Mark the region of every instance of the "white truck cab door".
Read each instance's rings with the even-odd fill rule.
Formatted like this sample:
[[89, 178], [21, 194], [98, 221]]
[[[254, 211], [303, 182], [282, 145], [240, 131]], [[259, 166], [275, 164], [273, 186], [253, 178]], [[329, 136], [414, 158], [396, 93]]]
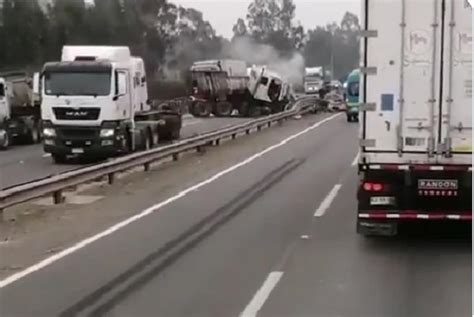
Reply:
[[116, 104], [116, 108], [119, 112], [118, 117], [125, 119], [129, 118], [133, 118], [133, 105], [131, 91], [131, 83], [129, 71], [124, 69], [116, 70], [115, 90], [115, 95], [114, 100]]

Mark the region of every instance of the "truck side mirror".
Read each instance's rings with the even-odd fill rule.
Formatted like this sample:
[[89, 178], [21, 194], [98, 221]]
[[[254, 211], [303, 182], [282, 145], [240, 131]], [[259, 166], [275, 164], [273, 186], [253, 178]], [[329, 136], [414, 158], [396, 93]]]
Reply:
[[41, 79], [40, 73], [36, 72], [33, 77], [33, 93], [37, 95], [41, 94], [40, 93], [40, 77]]

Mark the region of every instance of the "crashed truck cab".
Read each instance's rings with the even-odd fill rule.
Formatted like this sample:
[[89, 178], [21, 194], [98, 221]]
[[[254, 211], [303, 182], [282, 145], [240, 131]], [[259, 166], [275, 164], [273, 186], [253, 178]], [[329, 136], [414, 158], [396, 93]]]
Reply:
[[284, 100], [285, 98], [284, 91], [287, 87], [288, 83], [277, 73], [268, 69], [266, 66], [255, 66], [248, 69], [249, 83], [249, 91], [251, 91], [257, 103], [259, 103], [261, 107], [268, 107], [272, 113], [276, 113], [282, 111], [285, 105]]

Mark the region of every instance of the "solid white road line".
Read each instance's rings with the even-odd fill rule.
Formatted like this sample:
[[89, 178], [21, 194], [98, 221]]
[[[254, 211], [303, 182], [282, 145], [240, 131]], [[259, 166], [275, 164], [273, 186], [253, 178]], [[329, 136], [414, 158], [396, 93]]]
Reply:
[[356, 166], [358, 163], [360, 155], [360, 152], [358, 152], [351, 165], [354, 166]]
[[100, 239], [112, 234], [120, 229], [145, 217], [189, 194], [209, 184], [239, 168], [246, 165], [268, 153], [285, 145], [289, 142], [317, 128], [323, 124], [334, 119], [341, 114], [335, 114], [318, 122], [307, 128], [285, 139], [278, 143], [273, 145], [258, 153], [214, 175], [208, 179], [190, 187], [167, 199], [150, 207], [135, 215], [122, 221], [103, 231], [91, 237], [85, 239], [72, 246], [37, 263], [0, 281], [0, 289], [32, 273], [52, 264], [68, 255], [73, 253]]
[[313, 217], [320, 217], [324, 215], [326, 211], [330, 206], [332, 202], [337, 195], [339, 191], [342, 186], [341, 184], [336, 184], [333, 188], [328, 194], [315, 212]]
[[280, 280], [284, 273], [280, 271], [276, 271], [270, 273], [265, 281], [261, 287], [254, 296], [243, 312], [240, 315], [240, 317], [251, 317], [256, 316], [260, 309], [261, 309], [271, 293]]

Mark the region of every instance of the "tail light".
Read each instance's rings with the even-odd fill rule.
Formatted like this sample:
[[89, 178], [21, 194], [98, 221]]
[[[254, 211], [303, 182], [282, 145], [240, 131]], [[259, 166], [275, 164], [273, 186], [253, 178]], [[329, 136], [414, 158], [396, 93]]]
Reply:
[[387, 186], [384, 184], [376, 182], [364, 182], [362, 186], [362, 187], [365, 191], [372, 192], [380, 192], [385, 190]]

